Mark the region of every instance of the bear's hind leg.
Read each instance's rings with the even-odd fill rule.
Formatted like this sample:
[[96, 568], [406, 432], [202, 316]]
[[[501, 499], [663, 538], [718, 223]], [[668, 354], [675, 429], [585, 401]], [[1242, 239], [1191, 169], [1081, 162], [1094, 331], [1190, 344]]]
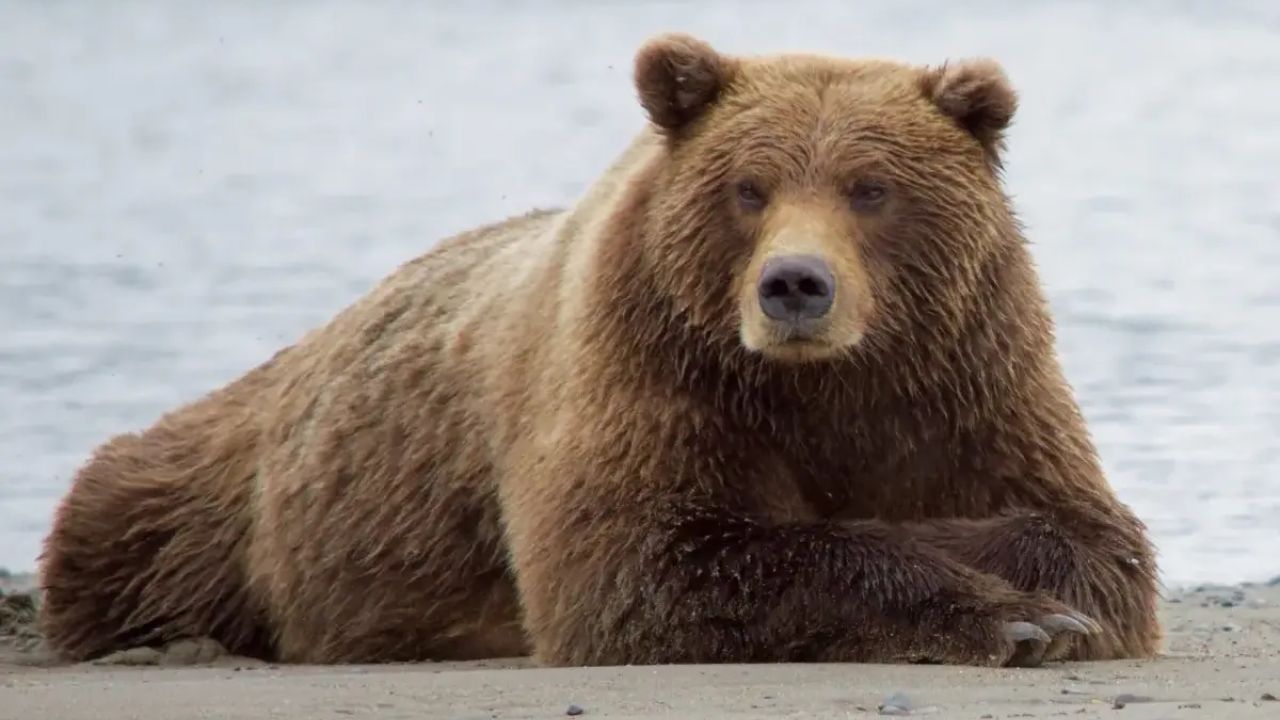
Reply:
[[132, 647], [160, 645], [178, 639], [212, 637], [233, 653], [263, 656], [270, 650], [261, 619], [247, 595], [240, 563], [249, 524], [248, 507], [249, 478], [232, 476], [246, 472], [245, 461], [223, 446], [222, 453], [202, 453], [192, 427], [174, 428], [162, 425], [143, 434], [119, 436], [100, 448], [78, 475], [58, 509], [40, 559], [40, 580], [43, 591], [40, 625], [49, 647], [64, 658], [80, 662]]

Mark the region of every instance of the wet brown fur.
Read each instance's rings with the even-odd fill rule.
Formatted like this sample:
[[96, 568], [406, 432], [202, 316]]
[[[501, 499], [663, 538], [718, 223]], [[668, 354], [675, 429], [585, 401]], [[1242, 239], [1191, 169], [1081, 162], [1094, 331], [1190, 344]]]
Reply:
[[[1103, 634], [1055, 642], [1053, 655], [1081, 659], [1147, 656], [1157, 649], [1155, 563], [1142, 525], [1110, 490], [1054, 352], [1052, 325], [1029, 256], [998, 178], [1002, 137], [1016, 101], [997, 65], [978, 61], [934, 69], [806, 56], [726, 58], [694, 38], [672, 35], [649, 42], [637, 55], [636, 86], [652, 124], [572, 209], [534, 213], [460, 235], [406, 264], [334, 320], [228, 386], [98, 449], [59, 508], [42, 557], [43, 627], [52, 646], [71, 660], [182, 637], [213, 636], [233, 651], [306, 663], [472, 658], [530, 652], [546, 664], [825, 660], [1002, 664], [1012, 651], [1000, 624], [1073, 606], [1100, 621]], [[752, 302], [754, 277], [764, 256], [799, 248], [828, 257], [841, 284], [831, 318], [813, 344], [787, 345]], [[874, 213], [850, 210], [848, 188], [868, 176], [887, 182], [891, 197]], [[745, 177], [760, 187], [770, 202], [757, 214], [735, 205], [732, 187]]]

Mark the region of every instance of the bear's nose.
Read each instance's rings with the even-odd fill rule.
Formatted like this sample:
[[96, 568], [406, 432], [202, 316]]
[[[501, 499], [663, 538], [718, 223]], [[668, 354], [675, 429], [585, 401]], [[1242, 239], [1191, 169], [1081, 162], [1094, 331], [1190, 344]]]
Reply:
[[833, 304], [835, 284], [834, 277], [827, 263], [820, 257], [813, 255], [789, 255], [770, 258], [763, 266], [758, 285], [758, 293], [760, 305], [765, 315], [772, 319], [792, 322], [817, 319], [825, 316]]

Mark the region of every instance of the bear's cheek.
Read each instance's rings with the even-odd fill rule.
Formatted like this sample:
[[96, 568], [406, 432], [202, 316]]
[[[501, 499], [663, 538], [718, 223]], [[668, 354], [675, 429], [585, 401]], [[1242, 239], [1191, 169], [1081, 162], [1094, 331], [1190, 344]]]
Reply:
[[[679, 239], [668, 243], [660, 243], [646, 250], [650, 255], [648, 266], [653, 272], [654, 285], [670, 298], [675, 310], [683, 315], [688, 324], [722, 339], [731, 338], [737, 333], [742, 279], [751, 260], [751, 241], [737, 225], [718, 218], [692, 232], [669, 232], [668, 236]], [[688, 230], [689, 223], [681, 222], [684, 231]]]
[[862, 340], [873, 324], [877, 309], [874, 270], [861, 243], [853, 243], [836, 256], [835, 274], [839, 278], [835, 301], [831, 314], [831, 325], [828, 332], [831, 344], [844, 348], [855, 346]]

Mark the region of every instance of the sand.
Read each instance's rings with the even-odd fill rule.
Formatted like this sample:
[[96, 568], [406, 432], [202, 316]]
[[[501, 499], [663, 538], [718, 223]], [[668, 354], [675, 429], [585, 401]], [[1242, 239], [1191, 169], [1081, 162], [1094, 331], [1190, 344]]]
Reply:
[[986, 669], [961, 667], [800, 664], [543, 669], [522, 660], [382, 666], [278, 666], [216, 654], [214, 645], [186, 642], [167, 651], [126, 654], [104, 664], [57, 665], [46, 655], [29, 627], [30, 612], [11, 586], [0, 610], [0, 718], [65, 720], [213, 718], [398, 718], [419, 720], [566, 717], [578, 712], [585, 718], [855, 718], [897, 714], [943, 718], [1280, 718], [1280, 637], [1280, 581], [1265, 585], [1213, 586], [1171, 591], [1161, 608], [1169, 639], [1165, 653], [1155, 660], [1050, 664], [1034, 669]]

